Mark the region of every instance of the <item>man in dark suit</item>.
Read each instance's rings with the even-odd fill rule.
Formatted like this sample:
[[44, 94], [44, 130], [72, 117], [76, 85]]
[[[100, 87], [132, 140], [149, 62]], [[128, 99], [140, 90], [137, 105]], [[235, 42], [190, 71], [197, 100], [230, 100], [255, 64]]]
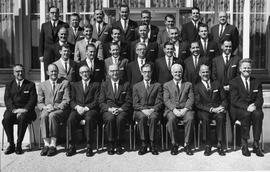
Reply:
[[222, 45], [222, 55], [217, 57], [213, 59], [212, 64], [212, 79], [214, 80], [218, 80], [224, 87], [224, 89], [228, 95], [229, 91], [229, 82], [238, 75], [238, 66], [239, 62], [241, 59], [240, 57], [232, 54], [232, 41], [228, 39], [224, 39]]
[[201, 24], [199, 27], [199, 31], [198, 33], [200, 38], [198, 42], [199, 42], [200, 50], [200, 55], [203, 56], [208, 57], [211, 64], [213, 58], [219, 55], [220, 55], [218, 44], [213, 39], [209, 37], [208, 27], [209, 26], [205, 24]]
[[97, 58], [96, 57], [96, 46], [92, 43], [91, 43], [86, 46], [86, 59], [82, 61], [78, 64], [77, 73], [76, 71], [77, 77], [78, 78], [80, 78], [80, 76], [78, 76], [79, 72], [79, 68], [82, 66], [86, 66], [85, 65], [89, 67], [91, 74], [91, 80], [94, 82], [99, 82], [101, 83], [105, 78], [105, 68], [104, 61]]
[[184, 62], [184, 68], [185, 66], [184, 73], [184, 77], [185, 81], [191, 82], [194, 86], [199, 79], [199, 66], [202, 64], [209, 64], [209, 61], [207, 57], [204, 57], [200, 55], [200, 50], [199, 43], [196, 41], [191, 43], [190, 52], [191, 52], [191, 56], [187, 58]]
[[58, 134], [58, 126], [60, 122], [65, 122], [67, 118], [70, 111], [69, 109], [70, 95], [70, 85], [67, 79], [62, 78], [58, 78], [58, 67], [54, 64], [50, 64], [47, 71], [49, 79], [45, 81], [40, 83], [38, 89], [38, 102], [37, 106], [41, 112], [40, 117], [40, 124], [41, 136], [44, 142], [44, 146], [40, 154], [42, 156], [53, 156], [57, 154], [56, 146], [56, 142]]
[[[6, 110], [3, 117], [2, 123], [8, 139], [9, 145], [4, 154], [10, 154], [14, 152], [17, 154], [21, 154], [23, 153], [21, 145], [27, 128], [29, 122], [36, 120], [35, 106], [37, 102], [37, 95], [35, 85], [34, 83], [26, 79], [25, 78], [25, 73], [23, 65], [19, 64], [15, 64], [13, 68], [14, 79], [6, 84], [4, 97], [4, 101], [6, 106]], [[15, 147], [13, 133], [13, 128], [14, 124], [18, 124], [18, 136], [16, 148]]]
[[168, 42], [165, 43], [164, 46], [163, 50], [165, 54], [166, 55], [162, 57], [157, 59], [155, 62], [155, 74], [157, 82], [164, 84], [164, 83], [169, 81], [173, 79], [172, 75], [171, 74], [171, 66], [176, 63], [181, 64], [183, 63], [180, 58], [178, 59], [172, 55], [174, 55], [174, 44], [168, 41]]
[[210, 128], [210, 124], [212, 120], [216, 121], [217, 144], [217, 150], [220, 156], [225, 156], [223, 145], [223, 141], [225, 130], [226, 112], [227, 102], [224, 90], [222, 85], [217, 81], [210, 82], [210, 70], [209, 66], [203, 64], [200, 67], [199, 73], [201, 81], [196, 84], [194, 90], [195, 100], [195, 104], [197, 111], [198, 118], [202, 121], [203, 135], [203, 139], [206, 143], [204, 155], [209, 157], [211, 154], [211, 149]]
[[[147, 151], [147, 142], [151, 141], [150, 142], [150, 150], [153, 155], [158, 155], [158, 151], [156, 147], [157, 137], [156, 132], [157, 134], [157, 124], [160, 119], [163, 105], [162, 92], [162, 86], [158, 83], [151, 80], [152, 68], [151, 64], [145, 63], [141, 68], [141, 72], [143, 76], [143, 81], [140, 82], [134, 85], [133, 90], [133, 97], [134, 119], [138, 122], [139, 134], [140, 132], [141, 147], [139, 150], [138, 154], [141, 155], [145, 154]], [[149, 124], [149, 131], [147, 131], [147, 124]]]
[[70, 59], [71, 53], [70, 49], [69, 44], [65, 44], [61, 46], [60, 52], [61, 56], [59, 60], [55, 61], [54, 64], [56, 64], [59, 70], [58, 73], [58, 78], [65, 77], [68, 81], [73, 82], [77, 81], [76, 71], [77, 69], [77, 63]]
[[196, 41], [200, 40], [199, 39], [198, 30], [200, 24], [201, 26], [202, 22], [200, 20], [200, 9], [197, 7], [193, 7], [191, 10], [192, 14], [191, 15], [191, 21], [187, 23], [183, 24], [182, 28], [182, 32], [181, 34], [182, 38], [184, 41], [188, 41], [190, 43]]
[[[146, 46], [144, 43], [138, 42], [136, 45], [136, 49], [137, 59], [129, 63], [127, 67], [127, 76], [128, 80], [132, 86], [137, 83], [141, 81], [142, 81], [143, 77], [141, 73], [141, 67], [146, 63], [150, 63], [152, 64], [149, 60], [145, 58], [145, 54]], [[152, 77], [154, 78], [153, 75]]]
[[262, 130], [262, 123], [264, 114], [263, 113], [262, 108], [264, 100], [263, 101], [262, 87], [261, 83], [255, 78], [251, 77], [252, 65], [252, 59], [242, 59], [239, 63], [239, 68], [241, 75], [233, 79], [230, 83], [231, 113], [233, 121], [238, 120], [241, 122], [241, 130], [242, 152], [243, 156], [250, 156], [250, 153], [248, 149], [248, 144], [250, 125], [254, 126], [253, 127], [253, 136], [254, 140], [253, 145], [253, 151], [257, 156], [262, 157], [264, 156], [260, 147], [259, 142]]
[[120, 27], [116, 26], [117, 27], [112, 27], [111, 31], [111, 35], [112, 41], [104, 43], [103, 50], [104, 59], [110, 57], [110, 49], [111, 43], [117, 43], [119, 45], [120, 49], [120, 57], [128, 59], [130, 61], [131, 61], [130, 54], [130, 44], [124, 40], [123, 42], [121, 39], [121, 31]]
[[[71, 47], [75, 47], [76, 42], [81, 40], [84, 39], [83, 30], [83, 28], [79, 26], [80, 21], [80, 17], [78, 13], [73, 13], [72, 15], [71, 13], [70, 20], [70, 26], [72, 27], [68, 28], [68, 36], [67, 41], [73, 46]], [[74, 52], [71, 53], [74, 54]], [[74, 48], [73, 49], [74, 51]]]
[[55, 60], [50, 56], [49, 52], [51, 44], [52, 45], [58, 41], [58, 32], [61, 27], [69, 27], [68, 24], [63, 22], [64, 21], [59, 20], [59, 9], [53, 6], [49, 8], [50, 17], [50, 21], [47, 22], [42, 24], [41, 29], [39, 40], [39, 59], [44, 62], [44, 72], [46, 72], [49, 64], [53, 62]]
[[173, 76], [173, 80], [166, 82], [163, 86], [163, 97], [165, 108], [164, 116], [168, 121], [166, 125], [168, 131], [170, 135], [172, 144], [171, 153], [172, 155], [176, 155], [178, 152], [178, 145], [176, 140], [177, 124], [180, 119], [184, 121], [185, 127], [185, 131], [184, 148], [187, 155], [193, 155], [190, 145], [190, 139], [192, 134], [194, 122], [194, 112], [192, 109], [194, 102], [194, 97], [192, 85], [190, 82], [185, 82], [182, 80], [183, 70], [182, 66], [179, 64], [174, 64], [171, 68], [171, 72]]
[[113, 27], [117, 26], [121, 28], [121, 33], [122, 33], [121, 37], [121, 41], [125, 41], [130, 42], [134, 41], [136, 39], [136, 35], [135, 28], [137, 27], [137, 23], [129, 18], [130, 10], [129, 11], [129, 6], [125, 4], [121, 4], [123, 5], [120, 5], [120, 20], [116, 21], [117, 22], [112, 23], [112, 27]]
[[[107, 132], [109, 144], [107, 149], [109, 155], [113, 155], [115, 152], [119, 155], [123, 153], [122, 146], [125, 127], [126, 123], [131, 120], [131, 116], [130, 112], [132, 104], [131, 90], [129, 82], [124, 81], [119, 78], [119, 68], [117, 64], [113, 64], [109, 66], [109, 78], [101, 84], [101, 87], [99, 99], [99, 103], [104, 122], [107, 126]], [[114, 149], [116, 145], [116, 152]]]
[[230, 39], [232, 42], [232, 53], [236, 53], [235, 52], [239, 45], [239, 32], [237, 28], [233, 25], [230, 25], [227, 20], [228, 16], [227, 16], [226, 12], [223, 11], [219, 13], [219, 24], [216, 25], [211, 28], [211, 34], [213, 37], [214, 41], [216, 41], [219, 45], [220, 52], [222, 49], [221, 47], [224, 40], [225, 39]]
[[71, 99], [70, 106], [72, 110], [67, 121], [68, 129], [69, 129], [70, 143], [69, 149], [66, 153], [67, 156], [73, 156], [76, 152], [76, 146], [75, 148], [76, 140], [75, 141], [76, 134], [76, 130], [81, 120], [85, 120], [85, 134], [87, 145], [86, 156], [88, 157], [94, 155], [92, 149], [93, 131], [95, 126], [97, 122], [98, 112], [98, 100], [100, 88], [100, 83], [94, 82], [90, 79], [90, 74], [91, 74], [90, 70], [88, 66], [81, 66], [79, 70], [82, 80], [74, 83], [71, 86]]
[[164, 19], [165, 29], [159, 31], [158, 35], [157, 42], [160, 46], [161, 48], [165, 42], [169, 41], [169, 28], [174, 27], [175, 25], [175, 16], [174, 16], [171, 14], [167, 14]]
[[95, 9], [94, 16], [95, 21], [93, 25], [93, 33], [92, 37], [97, 40], [102, 41], [100, 42], [104, 43], [108, 41], [109, 41], [110, 36], [109, 35], [110, 25], [108, 23], [104, 22], [104, 13], [102, 9]]
[[150, 42], [149, 37], [148, 39], [148, 34], [149, 30], [148, 26], [144, 24], [143, 24], [138, 27], [139, 39], [136, 40], [131, 43], [131, 49], [130, 58], [132, 62], [135, 58], [136, 60], [136, 52], [135, 48], [137, 43], [140, 42], [145, 43], [146, 45], [145, 57], [149, 60], [153, 62], [158, 58], [158, 55], [159, 47], [157, 42]]

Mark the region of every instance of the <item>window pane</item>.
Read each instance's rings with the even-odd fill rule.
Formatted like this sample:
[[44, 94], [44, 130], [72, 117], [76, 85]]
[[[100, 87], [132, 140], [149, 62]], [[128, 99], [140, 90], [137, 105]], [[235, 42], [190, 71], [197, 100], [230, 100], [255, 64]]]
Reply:
[[111, 4], [113, 8], [119, 8], [121, 4], [125, 4], [129, 5], [130, 8], [144, 8], [145, 6], [145, 1], [147, 0], [113, 0], [112, 4]]
[[167, 7], [171, 7], [176, 8], [185, 7], [185, 0], [151, 0], [151, 7], [160, 8]]
[[40, 19], [39, 15], [32, 15], [31, 18], [31, 44], [32, 42], [31, 51], [31, 66], [33, 69], [37, 69], [40, 68], [40, 65], [38, 53], [39, 41], [40, 25]]
[[67, 8], [68, 12], [78, 12], [76, 13], [85, 12], [94, 12], [95, 9], [101, 9], [102, 7], [102, 0], [90, 0], [92, 1], [86, 0], [68, 0], [68, 6]]

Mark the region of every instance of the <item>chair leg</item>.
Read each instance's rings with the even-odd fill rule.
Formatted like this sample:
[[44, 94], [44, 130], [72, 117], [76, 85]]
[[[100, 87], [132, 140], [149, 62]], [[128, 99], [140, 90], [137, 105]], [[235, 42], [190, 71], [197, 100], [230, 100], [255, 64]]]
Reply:
[[200, 132], [201, 134], [200, 130], [201, 124], [200, 126], [201, 123], [199, 121], [198, 128], [198, 146], [197, 144], [198, 148], [199, 150], [200, 148]]
[[129, 140], [130, 150], [132, 150], [132, 125], [129, 125]]
[[104, 148], [104, 136], [105, 130], [104, 132], [105, 128], [105, 124], [103, 124], [102, 127], [102, 151]]
[[163, 129], [163, 124], [160, 124], [161, 136], [161, 137], [162, 150], [164, 150], [164, 142]]
[[233, 128], [234, 132], [233, 138], [234, 144], [233, 148], [235, 152], [236, 148], [236, 124], [234, 124], [234, 130]]
[[65, 148], [66, 150], [69, 149], [69, 129], [67, 124], [66, 127], [66, 147]]
[[136, 149], [136, 131], [137, 125], [135, 122], [133, 129], [134, 133], [133, 131], [133, 140], [134, 138], [133, 142], [134, 140], [133, 146], [134, 152]]
[[96, 134], [96, 148], [98, 152], [99, 150], [99, 126], [97, 123], [97, 126], [96, 131], [97, 129]]
[[28, 125], [29, 137], [29, 143], [30, 141], [29, 146], [29, 150], [32, 150], [32, 143], [31, 134], [31, 130], [33, 130], [31, 124]]
[[166, 136], [166, 149], [168, 149], [168, 133], [167, 126], [165, 130], [166, 132], [165, 131]]
[[4, 132], [4, 128], [2, 126], [2, 152], [4, 149], [4, 134], [5, 136]]

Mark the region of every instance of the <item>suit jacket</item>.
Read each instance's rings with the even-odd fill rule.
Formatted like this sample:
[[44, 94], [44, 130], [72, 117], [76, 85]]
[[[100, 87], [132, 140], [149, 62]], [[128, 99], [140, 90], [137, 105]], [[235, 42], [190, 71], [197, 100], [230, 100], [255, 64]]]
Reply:
[[[129, 61], [131, 60], [130, 55], [130, 47], [129, 43], [122, 41], [120, 43], [120, 57], [128, 59]], [[105, 59], [111, 56], [110, 53], [110, 44], [113, 42], [108, 42], [102, 45], [104, 45], [103, 47], [103, 51], [104, 59]]]
[[[118, 61], [118, 65], [120, 72], [120, 79], [124, 81], [128, 80], [127, 79], [127, 71], [128, 59], [127, 59], [120, 57], [119, 57]], [[113, 62], [112, 57], [105, 59], [105, 65], [106, 71], [106, 75], [108, 75], [109, 67], [109, 66], [113, 64]]]
[[[159, 46], [157, 42], [151, 42], [149, 41], [146, 48], [145, 57], [149, 60], [153, 62], [158, 58], [158, 54]], [[131, 44], [131, 50], [130, 57], [130, 61], [134, 61], [132, 60], [137, 59], [136, 49], [136, 45], [139, 41], [140, 43], [140, 39], [138, 39], [134, 41]]]
[[[91, 79], [94, 82], [102, 82], [105, 78], [105, 67], [104, 62], [103, 60], [95, 59], [94, 62], [94, 71], [92, 72]], [[78, 74], [78, 78], [82, 78], [79, 75], [79, 68], [84, 65], [88, 66], [90, 69], [90, 65], [89, 67], [86, 61], [86, 59], [82, 61], [78, 64], [77, 72], [76, 73]]]
[[231, 106], [233, 106], [235, 108], [246, 110], [247, 110], [247, 108], [250, 104], [254, 103], [257, 109], [262, 109], [262, 107], [264, 100], [263, 101], [262, 87], [261, 83], [256, 79], [252, 77], [250, 77], [250, 91], [247, 91], [243, 82], [240, 76], [237, 76], [237, 77], [230, 81], [230, 92]]
[[206, 53], [203, 49], [203, 44], [201, 40], [199, 40], [200, 54], [203, 56], [208, 57], [211, 62], [212, 60], [212, 59], [219, 55], [220, 55], [219, 47], [218, 46], [217, 42], [216, 42], [212, 40], [208, 39], [208, 44], [206, 49]]
[[219, 45], [220, 52], [222, 52], [221, 47], [222, 41], [226, 39], [230, 39], [232, 42], [232, 48], [233, 52], [238, 48], [239, 44], [239, 33], [238, 29], [234, 26], [227, 23], [225, 28], [220, 38], [219, 35], [219, 24], [216, 25], [211, 28], [211, 34], [213, 37], [214, 41], [218, 43]]
[[[60, 51], [62, 47], [61, 47], [59, 42], [56, 43], [51, 45], [50, 46], [49, 51], [49, 55], [52, 61], [49, 62], [52, 63], [60, 59], [61, 55], [59, 51]], [[70, 58], [71, 59], [73, 60], [74, 52], [73, 54], [74, 50], [74, 46], [68, 42], [66, 43], [69, 44], [71, 53]]]
[[120, 28], [122, 33], [121, 36], [121, 41], [125, 41], [130, 42], [135, 40], [136, 38], [136, 33], [135, 28], [138, 26], [136, 22], [130, 19], [129, 18], [128, 26], [126, 32], [124, 30], [121, 24], [121, 21], [119, 20], [113, 23], [112, 22], [112, 27], [118, 27]]
[[23, 108], [28, 110], [29, 115], [31, 115], [31, 119], [34, 121], [36, 118], [35, 107], [37, 103], [37, 97], [36, 88], [34, 83], [28, 80], [24, 79], [24, 80], [20, 88], [21, 89], [18, 89], [16, 80], [14, 78], [13, 80], [7, 83], [5, 88], [4, 99], [5, 104], [6, 108], [7, 111], [12, 112], [14, 109]]
[[219, 56], [213, 59], [212, 64], [212, 78], [213, 80], [217, 80], [223, 85], [228, 85], [230, 80], [231, 80], [237, 76], [238, 74], [238, 66], [239, 62], [241, 59], [240, 57], [233, 55], [232, 55], [227, 65], [226, 66], [223, 57], [224, 56]]
[[46, 51], [47, 51], [49, 46], [57, 42], [58, 40], [58, 32], [61, 27], [69, 27], [68, 24], [60, 20], [59, 19], [57, 27], [54, 30], [51, 22], [51, 21], [46, 22], [42, 24], [41, 29], [39, 40], [39, 57], [43, 55], [45, 59], [47, 57], [46, 55]]
[[[87, 41], [86, 43], [85, 39], [83, 39], [81, 40], [77, 42], [76, 42], [74, 54], [74, 61], [79, 62], [84, 60], [85, 58], [86, 60], [86, 51]], [[98, 59], [102, 60], [104, 58], [103, 55], [103, 46], [101, 42], [97, 40], [92, 38], [91, 41], [91, 43], [94, 43], [96, 47], [96, 55]]]
[[43, 82], [41, 82], [38, 88], [38, 108], [42, 111], [44, 107], [50, 104], [54, 107], [59, 108], [62, 110], [66, 109], [69, 107], [70, 97], [70, 85], [68, 81], [64, 78], [60, 78], [56, 80], [55, 90], [53, 93], [51, 82], [50, 84], [50, 80], [47, 80]]
[[85, 107], [87, 107], [91, 110], [97, 110], [98, 108], [98, 101], [100, 89], [100, 83], [91, 81], [89, 82], [88, 87], [87, 86], [85, 93], [83, 89], [83, 85], [82, 81], [77, 81], [79, 82], [72, 83], [71, 86], [71, 99], [70, 106], [73, 110], [77, 105]]
[[195, 105], [197, 109], [201, 111], [205, 111], [210, 112], [211, 107], [212, 108], [215, 108], [221, 105], [222, 106], [226, 108], [228, 103], [227, 102], [225, 94], [225, 92], [222, 85], [217, 81], [214, 81], [210, 83], [211, 86], [209, 91], [202, 82], [198, 82], [195, 86], [194, 91], [195, 101]]
[[[184, 41], [188, 41], [190, 43], [194, 41], [195, 41], [199, 40], [198, 29], [197, 30], [192, 21], [190, 21], [190, 22], [183, 24], [182, 29], [181, 36]], [[200, 22], [199, 21], [198, 26], [204, 23]]]
[[119, 80], [118, 89], [117, 93], [115, 94], [113, 91], [113, 86], [110, 78], [109, 77], [106, 81], [102, 82], [100, 91], [99, 102], [100, 108], [102, 113], [108, 111], [108, 108], [114, 107], [123, 109], [123, 111], [127, 112], [131, 110], [132, 101], [130, 84], [127, 82], [122, 81], [124, 80]]
[[53, 63], [56, 64], [58, 68], [58, 78], [59, 78], [63, 77], [67, 79], [68, 81], [73, 82], [77, 81], [76, 70], [77, 70], [77, 66], [76, 62], [72, 61], [74, 60], [69, 60], [69, 65], [68, 70], [67, 72], [61, 61], [61, 59], [58, 60]]
[[[155, 73], [156, 81], [162, 84], [164, 84], [164, 83], [169, 81], [173, 79], [172, 74], [171, 76], [171, 72], [167, 65], [165, 57], [166, 56], [159, 58], [155, 61]], [[174, 64], [181, 64], [182, 66], [182, 62], [178, 59], [174, 57], [172, 62], [172, 66]]]
[[[150, 25], [150, 30], [151, 28], [150, 33], [150, 37], [148, 37], [150, 43], [151, 42], [156, 42], [157, 40], [158, 35], [159, 31], [159, 28], [158, 27], [154, 25]], [[138, 27], [137, 29], [136, 32], [137, 30], [136, 39], [137, 39], [141, 38], [140, 37], [138, 33]]]
[[147, 90], [145, 86], [144, 81], [141, 81], [133, 86], [133, 107], [135, 111], [141, 111], [141, 110], [153, 108], [155, 112], [160, 112], [162, 109], [163, 105], [162, 92], [162, 88], [161, 84], [152, 82], [150, 84], [149, 90]]
[[195, 68], [193, 60], [193, 56], [191, 56], [187, 58], [184, 62], [184, 80], [192, 83], [193, 84], [194, 84], [199, 81], [200, 78], [199, 73], [199, 69], [200, 65], [204, 64], [209, 65], [209, 59], [206, 57], [200, 56], [199, 58], [197, 67]]
[[68, 30], [68, 39], [67, 41], [71, 44], [72, 44], [73, 47], [75, 47], [76, 42], [81, 40], [84, 39], [84, 35], [83, 33], [84, 29], [83, 28], [79, 26], [77, 32], [77, 33], [75, 36], [73, 28], [71, 26]]
[[[181, 61], [182, 64], [186, 58], [190, 56], [190, 46], [188, 42], [186, 41], [182, 41], [184, 40], [179, 39], [178, 44], [179, 42], [178, 56], [176, 56], [177, 60], [178, 58], [180, 62]], [[165, 54], [163, 50], [163, 44], [162, 47], [159, 49], [162, 49], [160, 53], [159, 54], [160, 58], [161, 57], [165, 56]]]
[[164, 115], [165, 116], [171, 111], [176, 108], [179, 109], [186, 108], [190, 110], [192, 110], [192, 109], [194, 102], [194, 95], [192, 85], [190, 82], [183, 82], [182, 80], [180, 91], [178, 94], [177, 89], [175, 82], [174, 84], [174, 80], [170, 80], [172, 81], [166, 82], [163, 86], [163, 98], [165, 106], [165, 110]]
[[157, 39], [158, 46], [159, 45], [162, 47], [165, 42], [169, 41], [169, 36], [167, 31], [166, 28], [164, 29], [159, 31]]
[[100, 33], [98, 33], [96, 25], [96, 22], [94, 22], [93, 27], [93, 31], [92, 38], [93, 38], [102, 42], [103, 43], [108, 42], [110, 39], [110, 25], [108, 23], [104, 22], [103, 23], [103, 27], [101, 29]]

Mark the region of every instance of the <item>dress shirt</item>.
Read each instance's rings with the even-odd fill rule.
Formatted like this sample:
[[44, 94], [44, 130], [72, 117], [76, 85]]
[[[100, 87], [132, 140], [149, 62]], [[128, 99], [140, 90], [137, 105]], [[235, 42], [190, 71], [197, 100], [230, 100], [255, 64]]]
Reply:
[[[24, 79], [20, 81], [16, 80], [17, 86], [19, 86], [21, 88], [22, 85], [24, 81]], [[21, 85], [19, 85], [19, 84], [20, 84]]]
[[147, 81], [143, 80], [146, 90], [149, 89], [149, 88], [151, 84], [150, 85], [151, 81], [152, 80]]
[[140, 72], [141, 70], [142, 65], [146, 64], [145, 63], [145, 57], [144, 59], [140, 58], [137, 58], [137, 59], [139, 66]]
[[179, 53], [179, 41], [176, 41], [174, 44], [175, 51], [174, 52], [175, 57], [178, 57]]
[[[167, 56], [165, 56], [166, 63], [169, 69], [169, 71], [173, 63], [173, 56], [169, 57]], [[170, 60], [170, 65], [169, 62], [169, 58]]]
[[[61, 57], [60, 59], [61, 63], [66, 71], [68, 71], [70, 67], [70, 60], [69, 59], [66, 61], [64, 61]], [[65, 63], [67, 63], [67, 68], [65, 67]]]
[[227, 23], [223, 25], [219, 24], [219, 35], [220, 37], [223, 33], [226, 27]]
[[99, 23], [97, 21], [96, 24], [97, 33], [100, 33], [103, 27], [103, 22]]
[[175, 84], [176, 85], [177, 85], [177, 81], [178, 83], [178, 87], [180, 91], [181, 87], [182, 79], [179, 81], [174, 80], [173, 78], [173, 80]]
[[113, 64], [118, 64], [119, 62], [119, 56], [117, 57], [113, 57], [112, 55], [112, 60]]
[[91, 71], [95, 70], [94, 69], [94, 59], [92, 59], [86, 58], [86, 62]]
[[[247, 79], [241, 75], [241, 78], [242, 80], [246, 90], [248, 89], [249, 92], [250, 90], [250, 77], [247, 78]], [[246, 80], [248, 85], [247, 87], [246, 82]]]
[[[195, 56], [192, 56], [193, 57], [194, 66], [195, 66], [195, 68], [198, 67], [199, 59], [200, 58], [200, 55], [196, 56], [196, 58], [195, 58]], [[197, 58], [197, 59], [196, 59]]]
[[[125, 20], [124, 21], [121, 17], [120, 21], [122, 26], [125, 31], [127, 31], [125, 30], [129, 27], [128, 26], [129, 19]], [[125, 27], [125, 23], [126, 21], [126, 25]]]
[[[207, 81], [201, 80], [203, 84], [207, 90], [211, 90], [211, 87], [210, 80]], [[208, 82], [208, 86], [207, 85]], [[209, 86], [209, 88], [207, 87]]]
[[144, 40], [141, 38], [140, 37], [140, 42], [145, 44], [147, 48], [149, 40], [148, 38]]
[[51, 23], [53, 27], [57, 27], [58, 23], [58, 19], [57, 21], [51, 21]]
[[149, 23], [148, 28], [149, 32], [148, 33], [148, 39], [150, 39], [151, 33], [151, 25]]
[[[111, 78], [112, 88], [113, 86], [113, 91], [115, 94], [117, 89], [118, 91], [119, 84], [119, 80], [115, 81], [114, 82]], [[115, 89], [115, 85], [116, 83], [116, 87]]]
[[232, 54], [225, 55], [227, 54], [222, 53], [224, 54], [222, 54], [224, 62], [227, 66], [226, 60], [226, 56], [228, 56], [228, 62], [229, 62], [231, 55]]
[[203, 47], [203, 51], [206, 52], [208, 44], [208, 38], [204, 39], [201, 39], [201, 43]]

